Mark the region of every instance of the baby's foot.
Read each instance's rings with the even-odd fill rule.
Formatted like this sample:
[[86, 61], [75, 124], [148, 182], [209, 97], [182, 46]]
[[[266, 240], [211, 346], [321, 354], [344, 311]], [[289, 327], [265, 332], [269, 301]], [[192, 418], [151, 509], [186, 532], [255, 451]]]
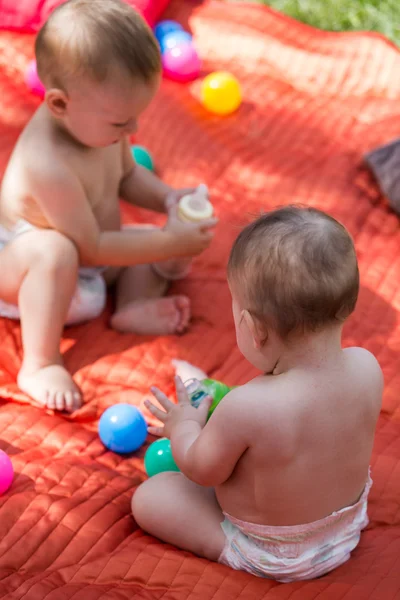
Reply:
[[171, 361], [174, 368], [177, 376], [180, 377], [183, 382], [187, 381], [190, 379], [196, 379], [200, 381], [207, 378], [207, 374], [199, 368], [186, 361], [175, 359]]
[[177, 333], [182, 333], [187, 328], [190, 318], [190, 302], [188, 298], [184, 296], [173, 296], [135, 302], [125, 307], [113, 315], [111, 322], [112, 327], [119, 331], [129, 333], [135, 333], [141, 335], [165, 335]]
[[41, 368], [31, 369], [23, 366], [18, 375], [18, 385], [22, 391], [29, 395], [36, 401], [49, 409], [72, 412], [80, 407], [82, 403], [82, 396], [71, 376], [63, 366], [58, 364], [52, 364]]

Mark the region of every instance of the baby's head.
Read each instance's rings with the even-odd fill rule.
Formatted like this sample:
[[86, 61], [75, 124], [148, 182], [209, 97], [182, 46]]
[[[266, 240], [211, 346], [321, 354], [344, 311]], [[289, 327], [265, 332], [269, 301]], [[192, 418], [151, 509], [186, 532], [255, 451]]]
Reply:
[[244, 229], [233, 244], [228, 266], [228, 278], [233, 300], [233, 310], [238, 346], [246, 358], [258, 368], [271, 373], [275, 365], [277, 344], [287, 346], [293, 341], [328, 328], [340, 327], [355, 308], [359, 289], [359, 274], [355, 250], [351, 237], [345, 228], [333, 218], [316, 209], [288, 206], [265, 214]]
[[137, 119], [153, 98], [160, 84], [161, 60], [158, 45], [150, 29], [134, 9], [121, 0], [69, 0], [54, 11], [38, 34], [35, 48], [38, 73], [46, 89], [46, 103], [53, 116], [62, 122], [71, 135], [87, 147], [103, 147], [119, 141], [123, 136], [134, 133], [137, 126]]

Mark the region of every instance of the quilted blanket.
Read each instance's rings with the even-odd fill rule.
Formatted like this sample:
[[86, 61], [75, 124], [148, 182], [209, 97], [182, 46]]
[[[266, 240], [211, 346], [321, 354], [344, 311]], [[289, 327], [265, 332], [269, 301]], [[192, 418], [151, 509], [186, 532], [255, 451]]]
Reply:
[[[62, 345], [68, 367], [85, 393], [86, 405], [70, 418], [36, 409], [14, 384], [22, 357], [19, 324], [0, 320], [0, 446], [12, 459], [16, 476], [10, 491], [0, 497], [0, 597], [9, 600], [289, 600], [395, 600], [400, 594], [400, 223], [362, 165], [362, 156], [372, 148], [400, 135], [400, 54], [388, 41], [374, 34], [335, 34], [319, 32], [259, 6], [174, 0], [167, 13], [192, 30], [203, 61], [204, 73], [224, 68], [239, 76], [245, 100], [238, 113], [224, 119], [207, 114], [196, 100], [196, 87], [165, 81], [157, 100], [144, 115], [138, 140], [150, 148], [166, 181], [182, 187], [204, 181], [210, 188], [221, 221], [214, 245], [196, 261], [192, 274], [174, 288], [191, 296], [194, 316], [191, 330], [182, 337], [148, 338], [119, 334], [108, 329], [109, 309], [95, 322], [66, 330]], [[350, 561], [335, 571], [315, 581], [287, 585], [261, 579], [203, 560], [164, 544], [140, 531], [130, 515], [130, 497], [144, 477], [143, 451], [125, 458], [104, 450], [96, 431], [99, 415], [111, 404], [124, 401], [141, 406], [151, 383], [171, 390], [171, 357], [185, 358], [230, 385], [242, 383], [255, 374], [236, 349], [225, 270], [229, 248], [240, 227], [262, 209], [298, 201], [325, 209], [344, 222], [354, 236], [360, 261], [362, 284], [358, 309], [345, 330], [345, 343], [362, 345], [374, 352], [384, 369], [386, 387], [372, 460], [373, 485], [369, 512], [371, 521]], [[32, 53], [33, 37], [3, 31], [0, 35], [0, 167], [2, 172], [18, 135], [39, 101], [25, 90], [23, 73]], [[144, 220], [149, 216], [124, 210], [126, 219]]]

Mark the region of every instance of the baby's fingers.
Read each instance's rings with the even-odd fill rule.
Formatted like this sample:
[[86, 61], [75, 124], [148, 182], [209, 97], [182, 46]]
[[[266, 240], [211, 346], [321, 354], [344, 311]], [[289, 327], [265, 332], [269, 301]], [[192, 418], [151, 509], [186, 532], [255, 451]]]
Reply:
[[210, 218], [212, 219], [205, 220], [201, 225], [201, 230], [204, 231], [214, 228], [218, 223], [220, 221], [216, 218]]
[[190, 399], [184, 384], [179, 376], [175, 376], [175, 383], [177, 395], [178, 403], [182, 405], [183, 404], [190, 404]]
[[146, 399], [144, 403], [146, 407], [156, 418], [162, 422], [165, 422], [167, 415], [167, 413], [161, 410], [153, 404], [152, 405], [151, 401]]
[[204, 424], [205, 422], [206, 424], [209, 413], [209, 411], [213, 402], [213, 397], [209, 395], [207, 395], [202, 401], [197, 409], [201, 415], [204, 419]]
[[149, 433], [158, 437], [162, 437], [164, 434], [164, 428], [162, 427], [149, 426], [148, 429], [148, 433]]
[[209, 244], [213, 240], [214, 236], [214, 231], [210, 230], [206, 230], [208, 231], [203, 232], [203, 240], [207, 242]]
[[174, 405], [164, 393], [156, 387], [152, 387], [151, 390], [152, 393], [163, 408], [168, 412]]

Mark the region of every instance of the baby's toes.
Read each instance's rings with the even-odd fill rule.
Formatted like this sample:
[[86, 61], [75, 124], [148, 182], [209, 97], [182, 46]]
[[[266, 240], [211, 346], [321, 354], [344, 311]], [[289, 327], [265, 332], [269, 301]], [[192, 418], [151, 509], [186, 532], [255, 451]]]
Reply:
[[75, 410], [79, 409], [82, 405], [82, 394], [79, 392], [75, 391], [74, 393], [73, 391], [73, 410]]
[[69, 391], [66, 391], [64, 395], [65, 410], [69, 412], [73, 412], [74, 408], [74, 397], [73, 392]]
[[61, 391], [55, 393], [55, 402], [56, 408], [58, 411], [62, 411], [65, 410], [66, 401], [65, 400], [65, 393]]
[[52, 390], [48, 390], [46, 393], [47, 397], [46, 400], [46, 405], [48, 409], [52, 410], [56, 410], [56, 393]]
[[191, 315], [190, 306], [190, 302], [188, 298], [184, 296], [178, 296], [176, 299], [176, 306], [178, 310], [179, 314], [179, 321], [176, 329], [180, 332], [184, 331], [187, 327], [189, 323]]

